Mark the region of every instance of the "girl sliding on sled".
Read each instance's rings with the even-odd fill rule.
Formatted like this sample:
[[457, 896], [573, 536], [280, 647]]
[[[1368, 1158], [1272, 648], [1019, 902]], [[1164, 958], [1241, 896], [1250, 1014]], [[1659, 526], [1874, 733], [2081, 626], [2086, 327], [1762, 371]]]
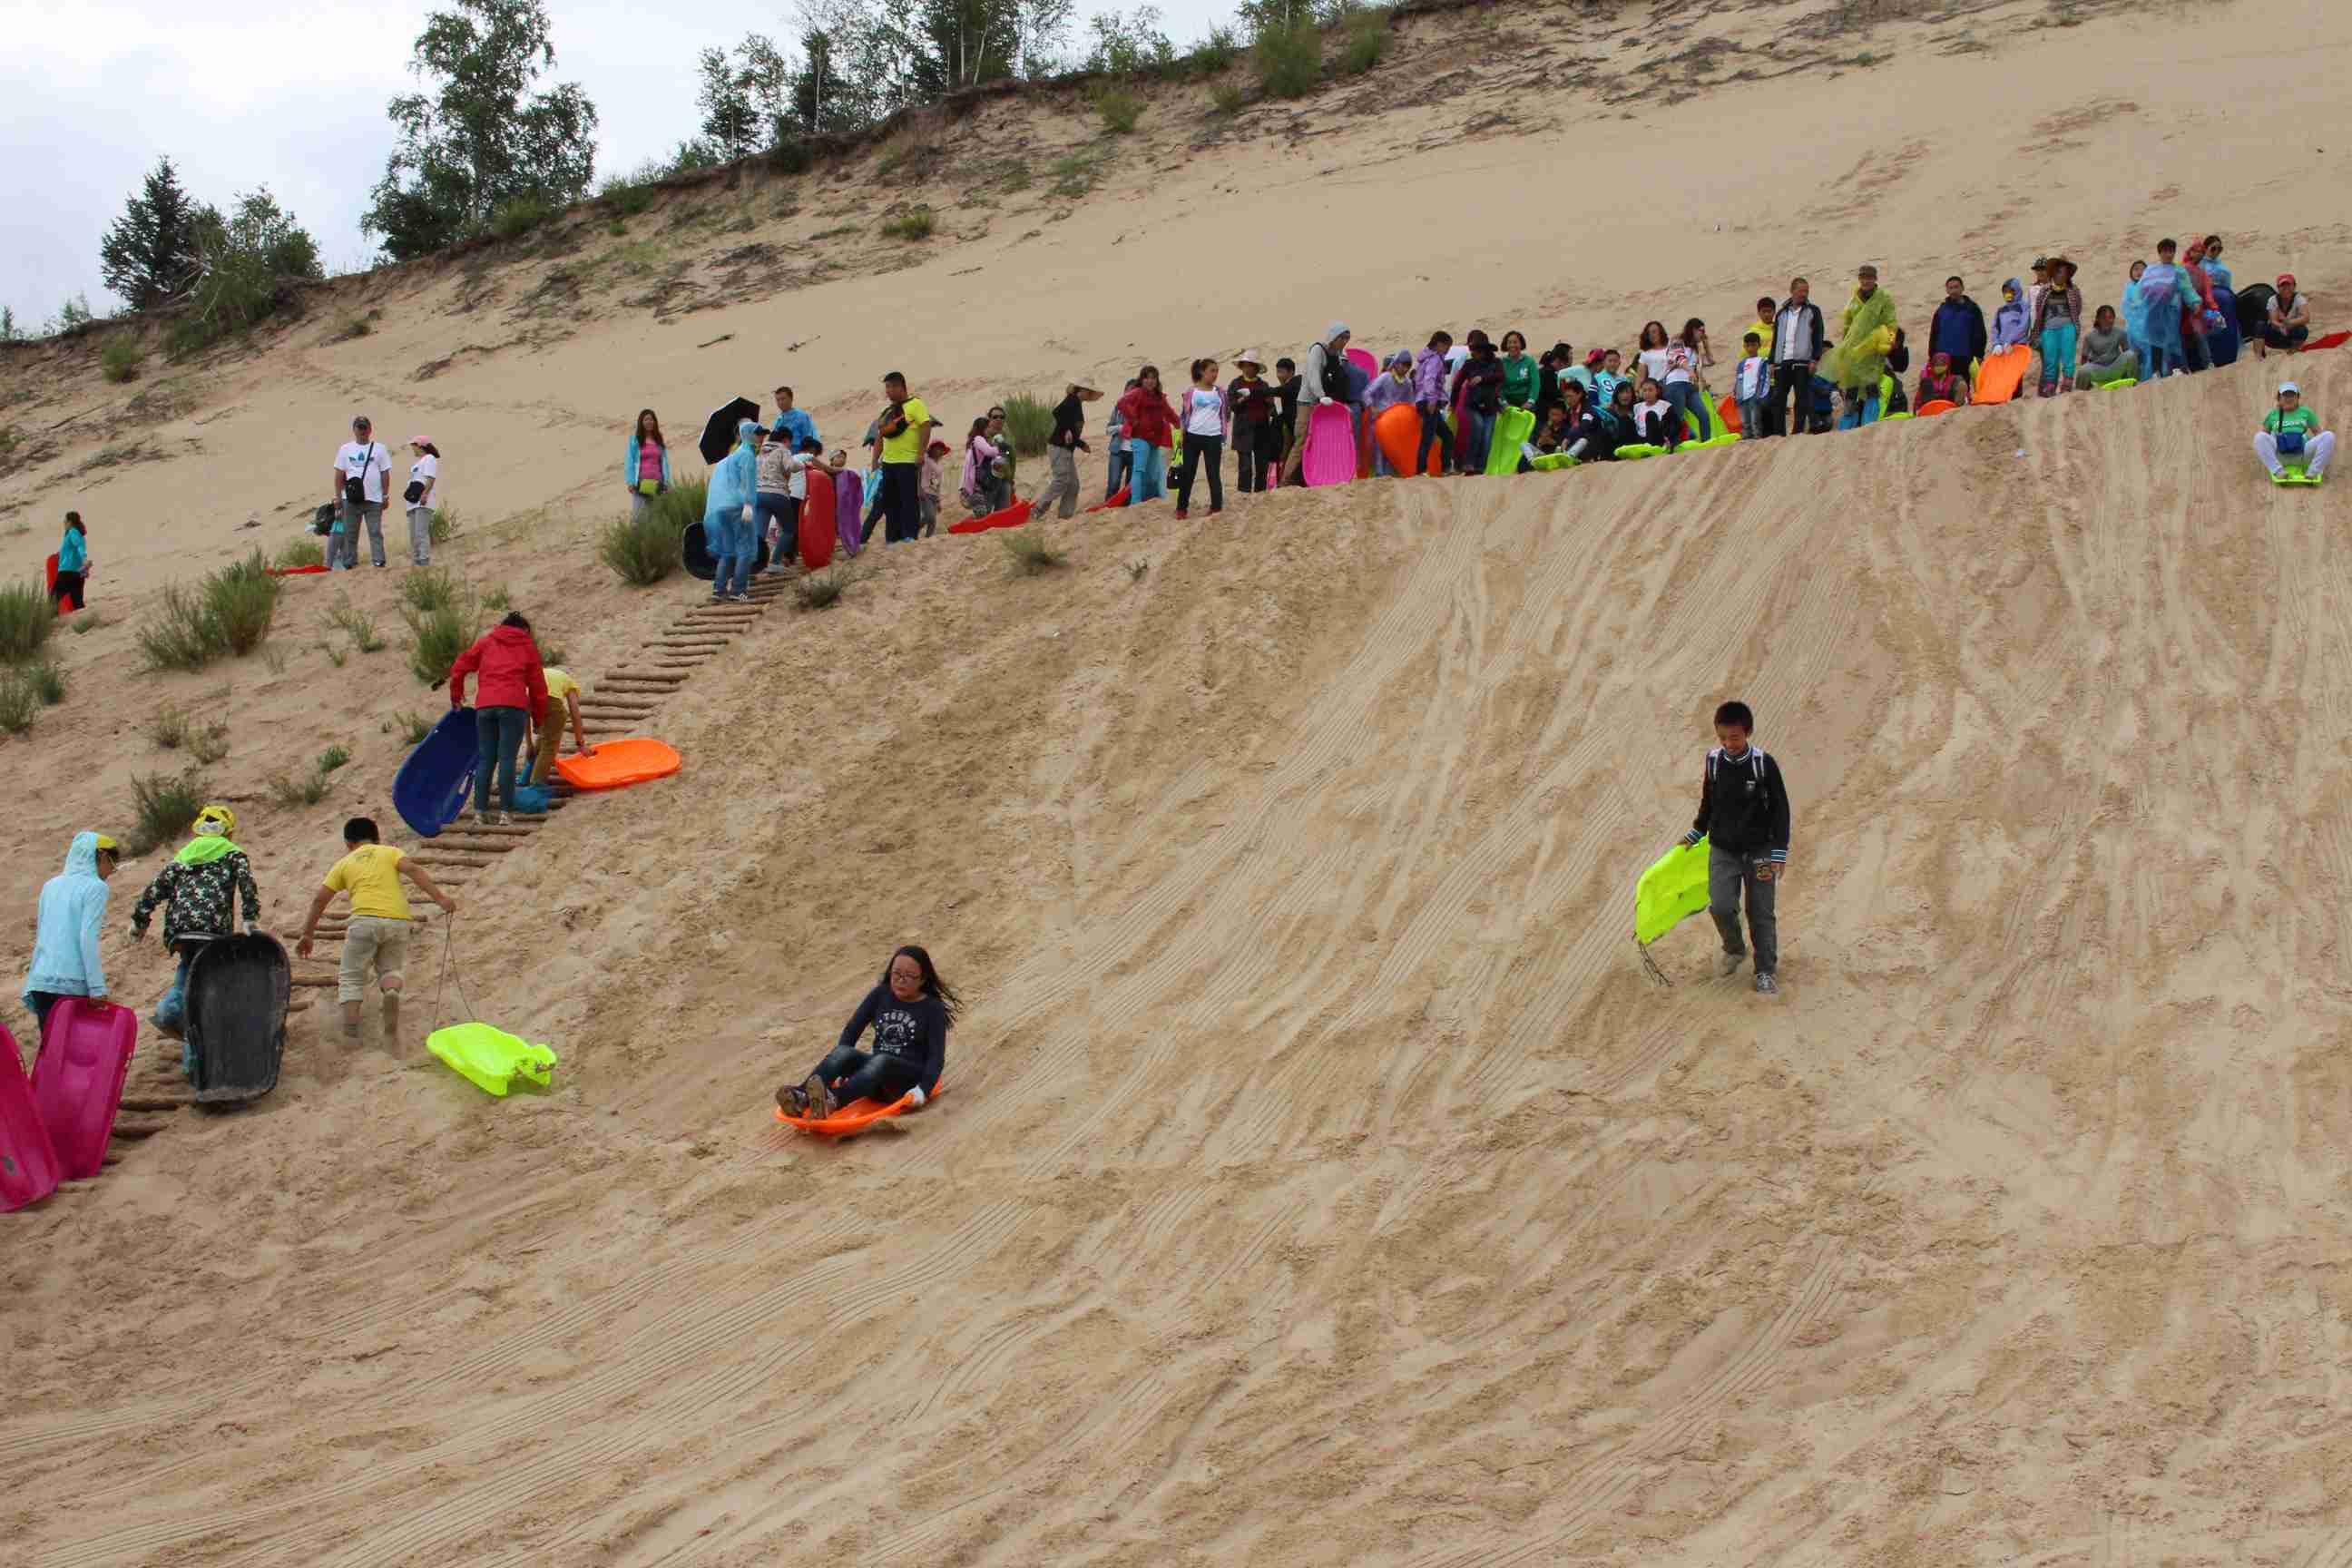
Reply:
[[[954, 989], [940, 978], [924, 947], [908, 945], [896, 951], [880, 982], [868, 993], [845, 1027], [835, 1047], [805, 1079], [778, 1090], [778, 1104], [788, 1116], [822, 1121], [861, 1098], [887, 1105], [912, 1090], [919, 1107], [935, 1091], [944, 1065], [946, 1037], [963, 1007]], [[869, 1025], [875, 1033], [875, 1050], [869, 1054], [855, 1047]]]

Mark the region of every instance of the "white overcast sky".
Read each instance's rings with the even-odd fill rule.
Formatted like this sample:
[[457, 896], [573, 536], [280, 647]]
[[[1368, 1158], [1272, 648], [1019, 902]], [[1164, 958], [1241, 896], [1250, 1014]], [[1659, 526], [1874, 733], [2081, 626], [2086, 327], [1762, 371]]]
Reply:
[[[193, 196], [226, 207], [234, 194], [264, 184], [313, 232], [330, 268], [351, 268], [373, 254], [357, 222], [393, 143], [384, 103], [418, 84], [406, 64], [431, 5], [419, 0], [356, 5], [350, 0], [0, 0], [0, 85], [6, 115], [0, 134], [0, 299], [26, 327], [37, 327], [79, 290], [102, 313], [115, 304], [98, 281], [99, 238], [159, 155], [170, 154]], [[700, 49], [762, 31], [782, 42], [794, 32], [788, 0], [767, 0], [738, 8], [674, 0], [550, 0], [557, 79], [580, 82], [599, 109], [597, 173], [625, 170], [667, 151], [697, 129], [695, 59]], [[1230, 0], [1160, 0], [1163, 30], [1182, 44], [1233, 11]], [[1134, 5], [1080, 0], [1080, 16]]]

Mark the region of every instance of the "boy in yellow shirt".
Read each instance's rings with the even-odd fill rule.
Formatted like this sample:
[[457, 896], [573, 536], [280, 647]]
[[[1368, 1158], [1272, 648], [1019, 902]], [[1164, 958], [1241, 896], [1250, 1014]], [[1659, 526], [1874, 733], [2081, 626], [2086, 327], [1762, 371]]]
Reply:
[[371, 817], [355, 817], [346, 822], [343, 835], [346, 850], [315, 894], [296, 952], [305, 959], [310, 955], [313, 934], [330, 901], [339, 891], [350, 894], [350, 906], [338, 982], [343, 1038], [357, 1040], [369, 970], [373, 967], [382, 990], [384, 1041], [396, 1041], [404, 961], [410, 939], [411, 910], [400, 879], [405, 878], [452, 916], [457, 903], [435, 884], [428, 872], [399, 849], [380, 845], [377, 825]]
[[532, 741], [526, 782], [532, 786], [543, 785], [552, 770], [562, 735], [567, 721], [572, 731], [577, 754], [592, 754], [593, 749], [586, 743], [580, 705], [583, 686], [560, 667], [548, 667], [543, 670], [549, 700], [547, 716]]

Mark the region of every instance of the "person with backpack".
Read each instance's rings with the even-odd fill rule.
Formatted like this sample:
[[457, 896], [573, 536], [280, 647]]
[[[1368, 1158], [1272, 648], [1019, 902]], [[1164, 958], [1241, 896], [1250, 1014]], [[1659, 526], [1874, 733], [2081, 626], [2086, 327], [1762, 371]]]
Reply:
[[992, 421], [985, 416], [973, 419], [964, 447], [959, 492], [971, 519], [985, 516], [1010, 503], [1002, 499], [1008, 488], [998, 468], [1003, 454], [990, 434]]
[[[1779, 763], [1752, 742], [1754, 715], [1746, 702], [1729, 700], [1717, 707], [1713, 725], [1719, 743], [1706, 753], [1697, 814], [1692, 827], [1679, 841], [1687, 847], [1706, 838], [1709, 845], [1709, 909], [1724, 947], [1717, 973], [1728, 978], [1752, 955], [1755, 967], [1754, 990], [1764, 995], [1777, 992], [1777, 888], [1787, 868], [1792, 814]], [[1741, 941], [1740, 910], [1745, 900], [1750, 942]]]
[[391, 466], [388, 449], [373, 439], [371, 420], [361, 415], [352, 421], [352, 440], [338, 449], [332, 472], [331, 498], [339, 507], [327, 564], [331, 570], [357, 568], [357, 534], [363, 522], [369, 536], [373, 564], [379, 569], [387, 566], [382, 527]]
[[[1347, 323], [1335, 321], [1327, 328], [1323, 337], [1308, 348], [1300, 379], [1299, 402], [1305, 406], [1351, 406], [1345, 351], [1352, 336]], [[1285, 482], [1298, 483], [1305, 448], [1305, 440], [1298, 437], [1285, 460], [1282, 474]]]
[[2258, 457], [2273, 479], [2281, 478], [2286, 458], [2300, 458], [2306, 480], [2315, 484], [2322, 479], [2336, 442], [2333, 433], [2323, 428], [2316, 412], [2302, 405], [2298, 384], [2289, 381], [2279, 385], [2276, 407], [2266, 413], [2252, 443]]

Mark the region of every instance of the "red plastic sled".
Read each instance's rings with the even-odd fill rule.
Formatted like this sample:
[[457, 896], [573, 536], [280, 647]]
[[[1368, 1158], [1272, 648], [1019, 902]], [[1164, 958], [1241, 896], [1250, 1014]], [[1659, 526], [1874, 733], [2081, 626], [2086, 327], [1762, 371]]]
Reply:
[[46, 585], [48, 596], [53, 600], [56, 596], [56, 590], [58, 573], [58, 555], [53, 552], [47, 557], [45, 562]]
[[2306, 353], [2342, 347], [2348, 342], [2352, 342], [2352, 331], [2339, 331], [2305, 343], [2302, 351]]
[[0, 1026], [0, 1213], [13, 1212], [53, 1193], [61, 1178], [58, 1158], [24, 1073], [16, 1042], [5, 1026]]
[[797, 540], [800, 563], [803, 572], [824, 570], [832, 559], [836, 539], [835, 514], [836, 489], [830, 477], [813, 471], [806, 476], [807, 495], [800, 511]]
[[1024, 500], [1004, 509], [981, 517], [968, 519], [950, 525], [948, 531], [950, 534], [968, 535], [1000, 528], [1018, 527], [1025, 524], [1032, 513], [1032, 502]]
[[289, 567], [266, 567], [265, 571], [267, 574], [278, 577], [326, 574], [330, 569], [323, 564], [314, 564]]
[[598, 742], [592, 752], [558, 757], [554, 764], [555, 771], [576, 789], [586, 791], [614, 789], [669, 776], [680, 771], [681, 756], [666, 743], [652, 739], [625, 739]]
[[1126, 506], [1129, 499], [1131, 486], [1123, 486], [1101, 501], [1085, 510], [1089, 512], [1120, 509]]
[[31, 1082], [32, 1098], [47, 1133], [64, 1180], [95, 1176], [102, 1166], [136, 1042], [137, 1016], [131, 1009], [87, 998], [68, 996], [53, 1006]]
[[[912, 1109], [910, 1093], [887, 1103], [862, 1098], [838, 1109], [833, 1117], [819, 1119], [791, 1117], [780, 1105], [775, 1111], [775, 1121], [811, 1133], [829, 1137], [847, 1137], [866, 1130], [877, 1121], [897, 1117]], [[943, 1079], [929, 1098], [935, 1100], [945, 1091]]]

